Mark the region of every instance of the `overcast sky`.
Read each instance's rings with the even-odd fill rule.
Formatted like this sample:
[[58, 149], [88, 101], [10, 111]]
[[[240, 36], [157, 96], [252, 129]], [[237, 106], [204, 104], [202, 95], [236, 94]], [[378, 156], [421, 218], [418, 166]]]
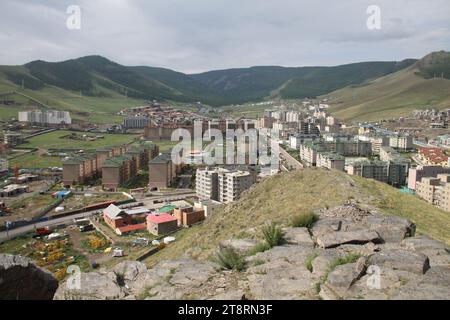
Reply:
[[[99, 54], [124, 65], [143, 65], [165, 67], [184, 72], [191, 73], [209, 70], [260, 65], [304, 66], [309, 65], [334, 65], [362, 61], [385, 60], [400, 60], [406, 58], [419, 58], [432, 51], [450, 49], [450, 0], [228, 0], [53, 0], [37, 1], [15, 0], [0, 0], [0, 64], [21, 64], [34, 60], [59, 61], [86, 55]], [[369, 30], [365, 24], [369, 16], [366, 12], [367, 7], [374, 4], [381, 8], [381, 30]], [[68, 5], [78, 5], [81, 10], [81, 30], [71, 30], [66, 27], [66, 21], [69, 16], [66, 12]]]

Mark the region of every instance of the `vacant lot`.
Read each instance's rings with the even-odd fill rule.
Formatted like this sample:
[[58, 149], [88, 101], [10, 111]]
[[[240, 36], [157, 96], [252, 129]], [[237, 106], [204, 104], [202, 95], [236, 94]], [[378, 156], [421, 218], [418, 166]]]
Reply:
[[[138, 135], [116, 134], [98, 134], [104, 137], [93, 141], [88, 141], [72, 139], [69, 136], [73, 133], [79, 135], [82, 133], [62, 130], [56, 131], [34, 137], [28, 140], [28, 142], [20, 146], [23, 147], [31, 147], [45, 149], [50, 149], [54, 148], [61, 149], [95, 149], [103, 147], [127, 144], [132, 142]], [[89, 133], [88, 135], [97, 135], [95, 134]]]

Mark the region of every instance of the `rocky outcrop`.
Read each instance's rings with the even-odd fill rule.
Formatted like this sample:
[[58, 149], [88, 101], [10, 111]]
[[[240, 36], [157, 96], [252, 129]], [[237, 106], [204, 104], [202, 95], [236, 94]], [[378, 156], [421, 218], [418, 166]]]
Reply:
[[411, 221], [398, 217], [381, 215], [375, 212], [362, 209], [353, 205], [319, 211], [320, 219], [310, 228], [284, 228], [286, 244], [248, 256], [257, 242], [253, 239], [232, 239], [222, 242], [220, 246], [232, 248], [244, 257], [246, 266], [243, 271], [222, 270], [217, 263], [193, 260], [186, 258], [161, 262], [150, 269], [140, 262], [128, 261], [120, 263], [112, 270], [101, 270], [95, 273], [83, 274], [81, 289], [69, 289], [63, 282], [54, 298], [62, 299], [201, 299], [315, 299], [450, 299], [450, 251], [447, 245], [424, 236], [415, 236], [415, 226]]
[[49, 272], [38, 267], [29, 259], [21, 256], [16, 256], [8, 254], [0, 254], [0, 300], [51, 300], [58, 287], [58, 281]]

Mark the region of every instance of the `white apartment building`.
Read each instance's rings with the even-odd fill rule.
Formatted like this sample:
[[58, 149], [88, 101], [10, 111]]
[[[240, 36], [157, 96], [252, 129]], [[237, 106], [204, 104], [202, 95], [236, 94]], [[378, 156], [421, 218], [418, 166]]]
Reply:
[[71, 118], [70, 113], [66, 111], [52, 110], [33, 110], [29, 111], [18, 111], [18, 118], [19, 122], [25, 122], [43, 124], [71, 124]]
[[250, 172], [246, 171], [231, 171], [229, 172], [221, 172], [218, 177], [219, 183], [219, 201], [223, 203], [228, 203], [236, 201], [239, 199], [242, 193], [253, 185], [255, 181], [254, 176]]
[[300, 114], [298, 112], [292, 111], [288, 111], [286, 114], [286, 122], [299, 122], [300, 118]]
[[216, 168], [212, 169], [208, 168], [199, 168], [196, 172], [196, 194], [200, 200], [208, 200], [206, 199], [218, 200], [218, 174], [219, 170]]
[[197, 195], [200, 200], [215, 200], [223, 203], [227, 203], [235, 201], [239, 199], [243, 191], [247, 189], [255, 183], [255, 176], [248, 171], [231, 170], [215, 167], [217, 168], [199, 168], [196, 172], [196, 191]]
[[408, 150], [413, 148], [413, 137], [409, 135], [404, 135], [406, 136], [391, 136], [389, 142], [389, 146], [393, 148], [404, 150]]
[[149, 124], [150, 123], [150, 119], [147, 117], [130, 117], [123, 120], [123, 127], [128, 129], [137, 128], [143, 128]]
[[314, 141], [319, 139], [319, 136], [314, 134], [296, 134], [298, 135], [293, 135], [289, 137], [289, 144], [291, 149], [295, 149], [298, 150], [300, 149], [300, 145], [304, 144], [306, 142]]

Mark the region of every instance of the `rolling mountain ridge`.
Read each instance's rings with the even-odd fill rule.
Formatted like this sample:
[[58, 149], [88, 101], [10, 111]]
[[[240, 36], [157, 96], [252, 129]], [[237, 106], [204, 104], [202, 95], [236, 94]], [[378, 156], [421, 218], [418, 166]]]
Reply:
[[294, 68], [267, 66], [221, 70], [189, 75], [167, 69], [142, 66], [129, 67], [118, 64], [100, 56], [88, 56], [60, 62], [33, 61], [22, 66], [0, 66], [0, 79], [13, 84], [37, 91], [49, 86], [97, 97], [108, 97], [113, 93], [137, 99], [149, 99], [170, 100], [182, 102], [194, 102], [199, 101], [212, 105], [236, 104], [251, 101], [257, 101], [271, 96], [275, 91], [280, 98], [295, 98], [314, 97], [353, 84], [358, 84], [396, 71], [409, 66], [416, 61], [410, 59], [399, 62], [365, 62], [332, 67], [302, 67]]
[[348, 86], [325, 95], [321, 97], [328, 98], [332, 106], [330, 110], [334, 115], [343, 120], [377, 120], [409, 115], [413, 110], [432, 108], [439, 109], [450, 108], [450, 52], [440, 51], [429, 54], [406, 68], [360, 85]]

